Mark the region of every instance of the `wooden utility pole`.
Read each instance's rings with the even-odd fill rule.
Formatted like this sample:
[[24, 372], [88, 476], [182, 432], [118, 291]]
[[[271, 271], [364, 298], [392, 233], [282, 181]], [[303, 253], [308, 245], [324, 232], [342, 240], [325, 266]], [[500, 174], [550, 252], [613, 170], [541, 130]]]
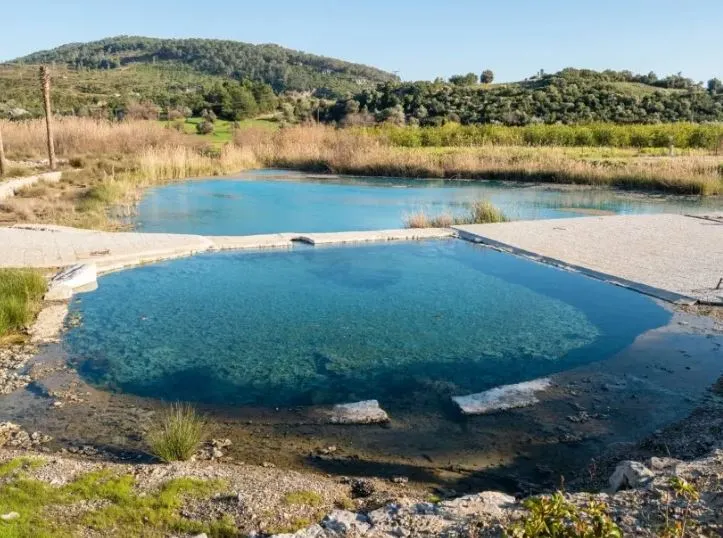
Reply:
[[6, 173], [7, 169], [4, 150], [2, 135], [2, 132], [0, 128], [0, 176], [4, 176]]
[[40, 78], [42, 86], [45, 113], [47, 136], [47, 143], [49, 162], [49, 168], [54, 171], [56, 167], [54, 144], [52, 133], [52, 124], [51, 120], [52, 114], [50, 96], [50, 75], [46, 66], [40, 66]]

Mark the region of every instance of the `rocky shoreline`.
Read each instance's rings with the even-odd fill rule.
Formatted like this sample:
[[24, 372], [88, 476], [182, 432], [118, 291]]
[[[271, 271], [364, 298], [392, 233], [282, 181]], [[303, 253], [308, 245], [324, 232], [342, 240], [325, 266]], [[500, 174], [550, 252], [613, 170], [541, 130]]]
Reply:
[[[224, 480], [224, 491], [205, 499], [194, 499], [184, 503], [180, 511], [182, 517], [207, 524], [222, 517], [232, 521], [240, 536], [270, 536], [312, 538], [356, 536], [383, 537], [416, 536], [424, 537], [514, 536], [531, 517], [530, 503], [499, 491], [488, 491], [456, 498], [444, 498], [444, 491], [433, 494], [399, 476], [390, 480], [342, 477], [282, 469], [274, 466], [219, 462], [214, 456], [221, 456], [229, 441], [215, 439], [202, 447], [195, 461], [169, 464], [138, 464], [112, 463], [97, 453], [87, 454], [81, 449], [73, 454], [45, 452], [48, 439], [39, 432], [26, 432], [16, 425], [0, 424], [0, 464], [31, 454], [41, 462], [27, 471], [27, 476], [58, 488], [83, 474], [104, 469], [116, 474], [133, 476], [136, 490], [148, 492], [177, 477], [191, 477], [203, 480]], [[716, 537], [723, 535], [723, 398], [719, 397], [723, 378], [714, 387], [707, 402], [687, 418], [636, 444], [615, 449], [590, 464], [595, 470], [582, 470], [578, 478], [565, 486], [564, 503], [585, 515], [590, 506], [602, 506], [623, 537], [690, 536]], [[98, 536], [92, 529], [81, 529], [79, 536]], [[9, 479], [3, 475], [0, 484]]]

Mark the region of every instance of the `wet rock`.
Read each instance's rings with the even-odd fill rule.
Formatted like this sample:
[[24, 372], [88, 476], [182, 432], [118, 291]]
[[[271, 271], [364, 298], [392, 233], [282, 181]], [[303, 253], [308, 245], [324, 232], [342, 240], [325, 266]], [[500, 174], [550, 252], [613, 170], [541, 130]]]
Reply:
[[371, 526], [369, 522], [368, 517], [362, 514], [344, 510], [334, 510], [324, 518], [321, 524], [322, 527], [333, 532], [344, 535], [349, 534], [364, 534], [369, 530]]
[[530, 406], [540, 402], [535, 394], [549, 388], [553, 382], [548, 378], [542, 378], [521, 383], [496, 387], [484, 392], [463, 396], [458, 396], [451, 398], [459, 407], [462, 413], [468, 415], [474, 415]]
[[408, 478], [404, 476], [395, 476], [391, 478], [391, 482], [397, 484], [406, 485], [408, 482]]
[[358, 402], [334, 405], [330, 413], [329, 419], [331, 423], [338, 424], [364, 424], [383, 423], [389, 421], [389, 416], [379, 405], [378, 400], [368, 400]]
[[4, 422], [0, 424], [0, 447], [6, 447], [26, 449], [35, 449], [51, 441], [53, 437], [36, 432], [30, 434], [18, 425], [11, 422]]
[[655, 475], [652, 471], [639, 462], [633, 461], [623, 461], [617, 465], [615, 470], [609, 479], [610, 491], [615, 492], [625, 488], [630, 488], [634, 489], [648, 485], [653, 479]]
[[372, 481], [364, 479], [353, 479], [351, 482], [351, 493], [353, 498], [365, 498], [370, 496], [374, 493], [376, 489]]

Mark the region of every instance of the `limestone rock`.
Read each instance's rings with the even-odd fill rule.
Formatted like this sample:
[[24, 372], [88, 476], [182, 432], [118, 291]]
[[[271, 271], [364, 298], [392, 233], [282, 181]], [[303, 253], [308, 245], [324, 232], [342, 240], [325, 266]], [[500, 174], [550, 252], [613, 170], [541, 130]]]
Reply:
[[452, 511], [459, 516], [469, 516], [477, 514], [486, 515], [494, 517], [502, 517], [506, 510], [516, 507], [516, 499], [509, 495], [495, 491], [485, 491], [480, 493], [461, 497], [456, 499], [440, 503], [440, 507], [447, 511]]
[[9, 521], [17, 519], [21, 516], [20, 515], [19, 513], [13, 511], [5, 514], [0, 515], [0, 519], [4, 521]]
[[383, 423], [389, 421], [389, 417], [385, 411], [380, 407], [377, 400], [368, 400], [359, 402], [334, 405], [330, 413], [330, 422], [336, 424], [362, 424]]
[[633, 461], [623, 461], [617, 465], [615, 470], [609, 480], [610, 489], [613, 493], [624, 488], [636, 488], [645, 486], [651, 482], [655, 475], [652, 471], [639, 462]]
[[367, 532], [371, 526], [366, 515], [344, 510], [334, 510], [323, 519], [321, 526], [328, 530], [345, 536], [347, 533], [358, 534], [362, 534]]
[[315, 524], [307, 528], [302, 529], [294, 533], [290, 533], [278, 534], [272, 536], [272, 538], [327, 538], [335, 535], [331, 533], [326, 531], [323, 527], [318, 524]]
[[459, 407], [463, 414], [471, 415], [482, 414], [498, 411], [529, 406], [538, 403], [536, 393], [545, 390], [553, 384], [549, 378], [541, 378], [535, 380], [514, 384], [501, 386], [479, 393], [463, 396], [452, 397], [452, 399]]

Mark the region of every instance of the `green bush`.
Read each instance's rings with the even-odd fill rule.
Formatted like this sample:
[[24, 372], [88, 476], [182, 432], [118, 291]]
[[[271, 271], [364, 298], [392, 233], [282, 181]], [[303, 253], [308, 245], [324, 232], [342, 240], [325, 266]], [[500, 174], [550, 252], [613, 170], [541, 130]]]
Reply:
[[197, 450], [204, 437], [205, 427], [204, 421], [192, 406], [179, 403], [171, 405], [169, 409], [162, 415], [160, 423], [149, 432], [147, 439], [152, 454], [165, 462], [178, 461], [185, 461], [191, 458]]
[[214, 131], [214, 124], [210, 121], [206, 119], [196, 124], [196, 130], [198, 134], [203, 135], [212, 134]]

